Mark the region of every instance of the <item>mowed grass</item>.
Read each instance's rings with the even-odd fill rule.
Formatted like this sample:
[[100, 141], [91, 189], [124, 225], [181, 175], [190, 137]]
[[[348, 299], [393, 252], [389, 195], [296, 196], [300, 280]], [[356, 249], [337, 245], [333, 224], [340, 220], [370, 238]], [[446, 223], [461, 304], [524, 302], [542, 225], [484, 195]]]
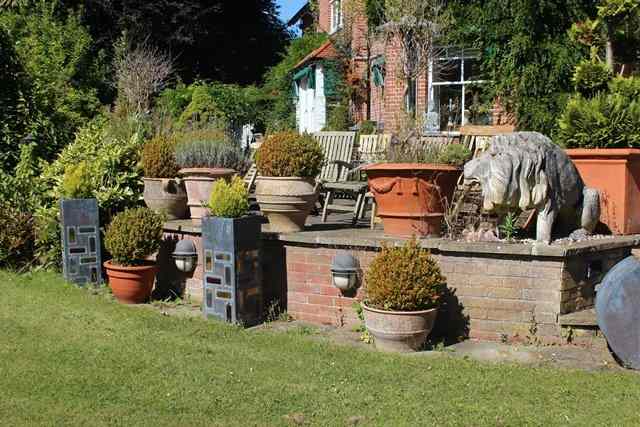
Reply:
[[285, 333], [270, 330], [248, 331], [201, 319], [163, 316], [157, 310], [124, 306], [64, 283], [58, 274], [46, 273], [20, 275], [0, 271], [0, 424], [8, 426], [27, 425], [141, 425], [166, 426], [213, 425], [286, 425], [297, 421], [309, 425], [346, 425], [358, 420], [364, 425], [640, 425], [640, 376], [627, 372], [587, 372], [486, 364], [446, 357], [435, 358], [381, 354], [337, 345], [308, 336], [307, 329]]

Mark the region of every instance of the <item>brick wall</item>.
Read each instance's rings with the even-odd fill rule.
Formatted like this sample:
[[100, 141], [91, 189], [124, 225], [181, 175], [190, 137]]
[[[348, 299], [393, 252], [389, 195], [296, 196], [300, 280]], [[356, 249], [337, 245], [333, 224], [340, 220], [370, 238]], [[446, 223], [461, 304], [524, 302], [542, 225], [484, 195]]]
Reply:
[[[561, 330], [557, 322], [558, 315], [593, 305], [593, 287], [598, 277], [587, 278], [590, 263], [601, 258], [606, 260], [602, 267], [605, 271], [628, 254], [628, 250], [619, 249], [584, 257], [541, 259], [533, 257], [453, 253], [434, 253], [447, 280], [450, 291], [445, 307], [439, 315], [440, 334], [452, 338], [464, 336], [495, 341], [505, 339], [517, 341], [534, 338], [547, 343], [562, 342]], [[358, 323], [352, 304], [365, 296], [361, 286], [354, 295], [344, 295], [331, 284], [330, 265], [337, 249], [286, 245], [288, 311], [294, 318], [320, 324], [348, 326]], [[359, 261], [362, 271], [366, 271], [376, 252], [361, 249], [350, 251]]]

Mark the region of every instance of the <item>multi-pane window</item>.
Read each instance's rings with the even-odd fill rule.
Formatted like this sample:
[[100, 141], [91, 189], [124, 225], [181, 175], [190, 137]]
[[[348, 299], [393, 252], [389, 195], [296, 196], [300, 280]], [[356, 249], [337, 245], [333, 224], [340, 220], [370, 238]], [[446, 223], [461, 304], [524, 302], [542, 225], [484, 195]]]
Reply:
[[457, 131], [461, 125], [472, 123], [477, 124], [488, 124], [489, 117], [482, 105], [481, 98], [482, 84], [486, 82], [481, 79], [479, 54], [478, 50], [445, 48], [440, 56], [432, 62], [429, 71], [429, 90], [428, 115], [432, 117], [437, 117], [440, 131]]
[[342, 0], [332, 0], [330, 4], [331, 20], [331, 33], [333, 33], [341, 28], [343, 24], [342, 19], [343, 21], [342, 8]]

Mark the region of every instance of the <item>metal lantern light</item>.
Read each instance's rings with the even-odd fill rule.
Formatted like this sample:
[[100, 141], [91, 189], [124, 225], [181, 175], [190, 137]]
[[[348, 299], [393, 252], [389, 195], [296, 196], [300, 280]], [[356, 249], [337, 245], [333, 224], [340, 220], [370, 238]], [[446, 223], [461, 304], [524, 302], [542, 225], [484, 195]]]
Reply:
[[175, 249], [172, 254], [174, 261], [176, 266], [179, 271], [187, 273], [191, 272], [195, 269], [197, 258], [197, 251], [194, 243], [190, 240], [180, 240], [176, 245]]
[[331, 268], [332, 280], [334, 286], [342, 291], [347, 291], [353, 289], [357, 286], [359, 263], [355, 257], [345, 251], [342, 251], [337, 253], [332, 262]]

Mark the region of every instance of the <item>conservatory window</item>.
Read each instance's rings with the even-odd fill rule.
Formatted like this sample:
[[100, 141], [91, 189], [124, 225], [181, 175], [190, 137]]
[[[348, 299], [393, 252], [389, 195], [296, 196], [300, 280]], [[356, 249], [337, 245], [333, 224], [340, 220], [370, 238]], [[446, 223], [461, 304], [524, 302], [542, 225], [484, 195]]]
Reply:
[[488, 112], [482, 105], [481, 99], [482, 85], [487, 81], [480, 79], [480, 51], [468, 49], [444, 48], [441, 55], [430, 63], [429, 70], [428, 101], [427, 116], [437, 119], [429, 121], [433, 128], [428, 130], [447, 131], [457, 131], [463, 124], [489, 124], [490, 118]]
[[342, 4], [342, 0], [332, 0], [330, 4], [331, 21], [331, 25], [330, 32], [333, 33], [340, 29], [343, 25]]

